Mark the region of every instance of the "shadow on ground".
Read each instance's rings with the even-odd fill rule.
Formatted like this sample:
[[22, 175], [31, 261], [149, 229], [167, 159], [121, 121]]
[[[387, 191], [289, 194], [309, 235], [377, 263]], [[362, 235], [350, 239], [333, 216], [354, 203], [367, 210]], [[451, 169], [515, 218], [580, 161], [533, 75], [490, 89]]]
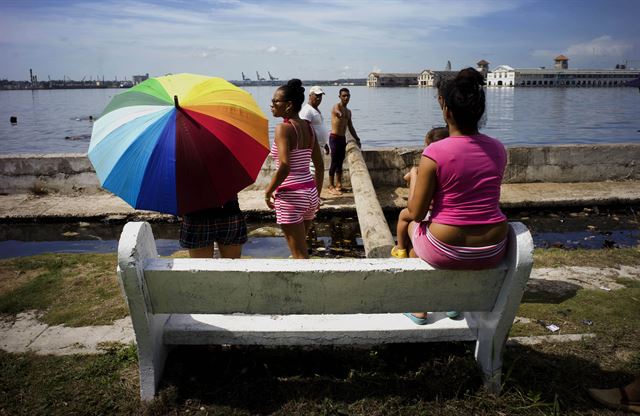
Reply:
[[561, 303], [564, 301], [574, 297], [581, 288], [579, 285], [569, 282], [553, 280], [533, 279], [529, 279], [522, 299], [522, 303]]
[[510, 347], [505, 356], [503, 394], [497, 398], [486, 395], [482, 386], [482, 380], [473, 357], [474, 343], [420, 344], [402, 344], [371, 348], [330, 348], [198, 347], [181, 347], [173, 350], [168, 360], [161, 388], [162, 401], [169, 406], [183, 406], [185, 402], [205, 407], [220, 407], [253, 414], [286, 413], [308, 414], [313, 413], [336, 414], [382, 414], [399, 412], [418, 413], [436, 411], [440, 414], [495, 414], [498, 410], [509, 414], [539, 414], [543, 409], [579, 413], [600, 408], [587, 395], [585, 387], [615, 385], [628, 378], [624, 373], [603, 371], [593, 362], [576, 356], [545, 353], [523, 346]]

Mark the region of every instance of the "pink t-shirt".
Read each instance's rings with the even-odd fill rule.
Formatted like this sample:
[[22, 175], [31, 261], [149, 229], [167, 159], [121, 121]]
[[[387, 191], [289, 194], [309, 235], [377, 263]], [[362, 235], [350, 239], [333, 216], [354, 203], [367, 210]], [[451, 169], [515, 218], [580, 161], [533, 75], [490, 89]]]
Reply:
[[464, 226], [465, 225], [491, 224], [504, 221], [506, 217], [499, 208], [500, 188], [507, 160], [506, 150], [502, 142], [482, 134], [471, 136], [452, 136], [433, 143], [426, 147], [423, 154], [437, 163], [436, 177], [437, 185], [433, 198], [431, 221], [435, 223]]

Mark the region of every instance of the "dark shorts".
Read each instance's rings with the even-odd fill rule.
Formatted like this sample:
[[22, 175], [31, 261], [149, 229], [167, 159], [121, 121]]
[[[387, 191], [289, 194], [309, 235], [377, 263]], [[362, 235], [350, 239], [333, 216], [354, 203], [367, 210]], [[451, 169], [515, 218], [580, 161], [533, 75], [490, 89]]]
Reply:
[[216, 242], [222, 245], [239, 245], [244, 244], [247, 240], [247, 227], [244, 214], [242, 212], [223, 216], [192, 215], [184, 214], [180, 232], [180, 246], [187, 249], [194, 249], [212, 246]]
[[333, 177], [335, 173], [341, 174], [343, 169], [343, 162], [345, 158], [346, 141], [346, 137], [337, 135], [331, 133], [330, 136], [329, 143], [331, 154], [331, 162], [329, 170], [329, 175]]

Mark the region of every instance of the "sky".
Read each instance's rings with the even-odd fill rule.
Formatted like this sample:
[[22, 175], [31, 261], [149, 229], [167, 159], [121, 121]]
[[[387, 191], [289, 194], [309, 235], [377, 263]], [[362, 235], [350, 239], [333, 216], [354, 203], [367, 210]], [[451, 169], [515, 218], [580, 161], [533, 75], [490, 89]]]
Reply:
[[640, 69], [640, 0], [461, 0], [433, 1], [385, 0], [171, 0], [161, 1], [139, 0], [0, 0], [0, 79], [28, 80], [30, 67], [40, 80], [69, 78], [74, 79], [130, 79], [135, 74], [158, 76], [170, 73], [190, 72], [238, 80], [242, 73], [255, 80], [256, 71], [268, 79], [268, 72], [281, 79], [333, 80], [343, 78], [364, 78], [371, 72], [419, 72], [425, 69], [443, 70], [449, 60], [454, 70], [474, 65], [482, 58], [490, 63], [490, 69], [504, 64], [517, 68], [553, 67], [553, 57], [562, 54], [569, 57], [569, 68], [612, 68], [621, 62]]

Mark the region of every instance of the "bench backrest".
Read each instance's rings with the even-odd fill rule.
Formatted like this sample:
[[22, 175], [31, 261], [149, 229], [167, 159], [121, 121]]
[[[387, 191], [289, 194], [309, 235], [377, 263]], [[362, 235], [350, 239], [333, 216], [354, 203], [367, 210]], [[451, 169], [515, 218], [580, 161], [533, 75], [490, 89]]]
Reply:
[[170, 259], [158, 257], [154, 238], [149, 223], [133, 223], [125, 224], [119, 247], [119, 270], [135, 268], [139, 287], [143, 292], [147, 311], [154, 314], [173, 313], [226, 313], [271, 314], [378, 313], [430, 310], [492, 311], [501, 295], [515, 287], [519, 288], [518, 302], [532, 266], [533, 245], [529, 231], [520, 223], [511, 223], [508, 253], [502, 265], [495, 269], [479, 271], [463, 271], [437, 270], [419, 259], [319, 259], [303, 260], [281, 259]]

